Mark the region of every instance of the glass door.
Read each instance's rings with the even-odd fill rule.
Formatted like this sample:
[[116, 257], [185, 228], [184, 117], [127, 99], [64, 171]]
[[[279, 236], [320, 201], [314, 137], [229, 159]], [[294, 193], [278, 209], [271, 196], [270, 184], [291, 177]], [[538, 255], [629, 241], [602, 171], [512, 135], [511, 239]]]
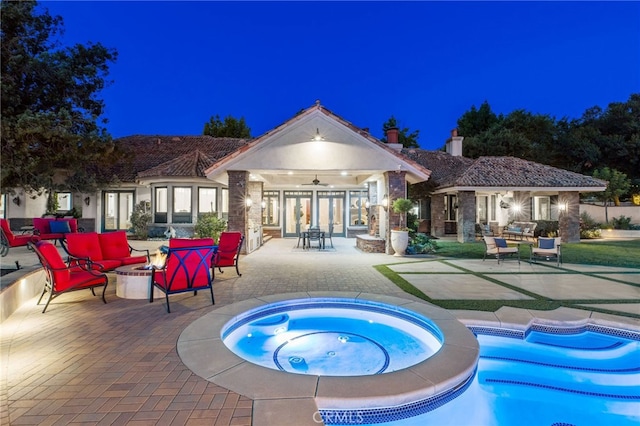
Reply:
[[284, 214], [284, 228], [283, 237], [297, 237], [301, 231], [307, 230], [311, 224], [312, 201], [313, 191], [284, 191], [284, 198], [285, 203]]
[[345, 237], [344, 214], [344, 206], [346, 193], [343, 191], [318, 191], [318, 224], [321, 230], [329, 232], [329, 224], [333, 222], [333, 236]]
[[128, 230], [131, 226], [130, 221], [130, 217], [133, 211], [134, 203], [134, 192], [109, 191], [104, 193], [103, 208], [103, 231]]

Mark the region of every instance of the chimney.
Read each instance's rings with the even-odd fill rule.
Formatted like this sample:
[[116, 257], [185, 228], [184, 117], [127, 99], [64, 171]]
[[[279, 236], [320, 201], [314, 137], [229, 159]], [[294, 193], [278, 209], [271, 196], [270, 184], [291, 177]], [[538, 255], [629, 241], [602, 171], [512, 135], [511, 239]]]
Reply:
[[387, 143], [390, 144], [396, 144], [398, 143], [399, 135], [399, 129], [394, 127], [390, 128], [388, 128], [386, 132]]
[[451, 132], [451, 137], [446, 142], [446, 152], [453, 156], [462, 156], [462, 143], [464, 138], [458, 135], [457, 129], [453, 129]]

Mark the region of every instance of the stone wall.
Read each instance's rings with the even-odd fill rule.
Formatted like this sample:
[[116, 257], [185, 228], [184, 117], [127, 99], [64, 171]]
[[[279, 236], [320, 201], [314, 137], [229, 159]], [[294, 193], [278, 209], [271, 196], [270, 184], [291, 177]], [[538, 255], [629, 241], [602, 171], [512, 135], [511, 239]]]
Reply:
[[374, 237], [366, 234], [356, 235], [356, 247], [362, 251], [366, 253], [385, 253], [385, 249], [386, 243], [384, 239], [378, 237]]
[[559, 206], [566, 206], [566, 211], [559, 213], [559, 235], [565, 243], [580, 242], [580, 229], [579, 206], [579, 192], [559, 192], [558, 199]]
[[458, 194], [458, 212], [457, 219], [458, 217], [457, 238], [459, 242], [471, 242], [475, 241], [476, 206], [475, 197], [475, 191], [460, 191]]

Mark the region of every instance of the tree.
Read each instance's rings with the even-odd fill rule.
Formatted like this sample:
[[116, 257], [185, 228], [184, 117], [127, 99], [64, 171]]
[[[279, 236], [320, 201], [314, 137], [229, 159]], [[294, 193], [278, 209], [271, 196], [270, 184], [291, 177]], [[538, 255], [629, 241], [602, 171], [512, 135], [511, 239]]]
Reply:
[[419, 148], [418, 138], [419, 136], [419, 129], [412, 132], [406, 127], [401, 127], [395, 117], [392, 115], [389, 120], [383, 124], [383, 134], [386, 136], [381, 139], [385, 143], [387, 142], [386, 135], [388, 130], [392, 128], [398, 128], [399, 132], [398, 138], [398, 142], [403, 145], [404, 148]]
[[45, 8], [39, 13], [36, 1], [4, 1], [0, 2], [1, 24], [1, 55], [0, 59], [2, 154], [1, 188], [5, 191], [21, 188], [30, 194], [60, 189], [89, 192], [111, 181], [110, 177], [100, 175], [100, 166], [117, 158], [111, 138], [103, 126], [107, 120], [99, 122], [104, 110], [104, 102], [96, 96], [107, 84], [108, 63], [115, 61], [118, 53], [98, 43], [61, 48], [55, 37], [62, 32], [62, 17], [50, 15]]
[[215, 137], [226, 137], [247, 139], [251, 139], [250, 129], [247, 125], [244, 118], [236, 119], [230, 115], [224, 118], [224, 122], [221, 120], [219, 114], [210, 118], [209, 122], [205, 123], [203, 134]]
[[614, 169], [610, 169], [609, 167], [603, 167], [605, 168], [595, 170], [593, 176], [598, 179], [604, 180], [608, 182], [606, 190], [597, 195], [600, 200], [602, 200], [605, 206], [605, 219], [608, 224], [608, 217], [607, 206], [609, 201], [613, 200], [616, 206], [620, 205], [619, 197], [628, 192], [631, 186], [631, 181], [627, 178], [626, 174], [620, 172]]

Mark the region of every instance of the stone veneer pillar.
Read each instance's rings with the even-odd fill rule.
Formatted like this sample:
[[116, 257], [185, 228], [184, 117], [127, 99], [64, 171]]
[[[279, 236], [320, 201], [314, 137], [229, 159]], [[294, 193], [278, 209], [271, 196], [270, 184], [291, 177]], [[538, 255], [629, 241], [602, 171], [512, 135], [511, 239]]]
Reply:
[[579, 192], [559, 192], [558, 197], [559, 206], [562, 205], [566, 206], [566, 211], [559, 211], [559, 235], [562, 239], [563, 244], [564, 243], [580, 242], [580, 224], [579, 201]]
[[[248, 210], [246, 207], [246, 199], [249, 192], [248, 184], [249, 184], [249, 171], [228, 171], [229, 208], [227, 229], [230, 231], [237, 231], [247, 235], [248, 223]], [[245, 252], [244, 246], [242, 251]]]
[[443, 237], [445, 234], [445, 196], [442, 194], [436, 194], [431, 196], [431, 235], [435, 237]]
[[385, 172], [385, 179], [388, 183], [387, 187], [388, 191], [387, 223], [385, 239], [386, 241], [386, 246], [385, 253], [390, 254], [394, 254], [395, 252], [391, 246], [391, 230], [398, 227], [400, 216], [404, 214], [403, 221], [404, 226], [406, 226], [406, 214], [394, 213], [392, 205], [395, 200], [401, 198], [406, 198], [407, 193], [406, 184], [406, 171], [392, 171], [390, 172]]
[[475, 191], [460, 191], [457, 195], [458, 200], [457, 225], [457, 240], [462, 243], [475, 241], [476, 206], [475, 195]]

